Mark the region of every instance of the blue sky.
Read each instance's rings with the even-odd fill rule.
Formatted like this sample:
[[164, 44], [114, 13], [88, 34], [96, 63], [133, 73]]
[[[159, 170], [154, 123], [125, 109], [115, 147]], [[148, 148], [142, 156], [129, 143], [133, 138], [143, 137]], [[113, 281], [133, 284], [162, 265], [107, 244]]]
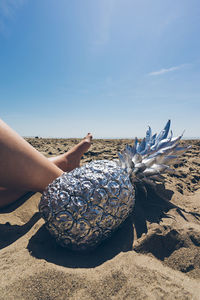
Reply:
[[143, 137], [148, 125], [152, 125], [153, 132], [160, 131], [168, 119], [172, 119], [172, 127], [174, 134], [179, 134], [185, 129], [185, 137], [200, 137], [200, 4], [199, 0], [73, 0], [0, 0], [0, 94], [1, 118], [23, 136], [64, 137], [81, 137], [91, 131], [96, 138], [107, 137]]

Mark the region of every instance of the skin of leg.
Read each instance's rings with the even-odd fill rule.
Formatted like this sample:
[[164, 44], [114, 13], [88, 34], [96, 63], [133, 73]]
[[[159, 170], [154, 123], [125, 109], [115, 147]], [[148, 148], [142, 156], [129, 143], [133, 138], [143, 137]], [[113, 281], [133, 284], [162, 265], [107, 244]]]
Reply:
[[[62, 170], [68, 172], [79, 166], [81, 157], [89, 148], [91, 144], [92, 136], [90, 133], [77, 145], [73, 147], [70, 151], [62, 155], [48, 159], [47, 159], [31, 146], [22, 138], [17, 134], [2, 121], [0, 121], [0, 144], [2, 152], [2, 157], [6, 159], [11, 159], [14, 164], [14, 170], [11, 163], [6, 170], [6, 179], [4, 176], [5, 173], [0, 171], [0, 180], [5, 186], [0, 188], [0, 208], [15, 201], [22, 196], [28, 191], [43, 191], [46, 186], [56, 178], [62, 174]], [[16, 167], [22, 168], [23, 176], [18, 176], [20, 172], [15, 172]], [[0, 159], [1, 170], [4, 170], [4, 166], [1, 158]], [[20, 163], [15, 164], [15, 159], [20, 159]], [[27, 164], [31, 165], [31, 171], [29, 167], [27, 171]], [[33, 172], [30, 179], [30, 172]], [[12, 176], [9, 176], [9, 172], [11, 172]]]
[[46, 186], [56, 178], [60, 176], [64, 172], [59, 168], [46, 158], [15, 132], [7, 125], [0, 119], [0, 185], [6, 188], [13, 189], [28, 191], [43, 191]]
[[65, 172], [69, 172], [75, 168], [79, 167], [81, 158], [86, 151], [87, 153], [87, 151], [91, 145], [92, 137], [91, 133], [88, 133], [84, 139], [67, 152], [63, 154], [56, 157], [49, 158], [49, 160], [53, 162], [55, 164], [61, 169]]

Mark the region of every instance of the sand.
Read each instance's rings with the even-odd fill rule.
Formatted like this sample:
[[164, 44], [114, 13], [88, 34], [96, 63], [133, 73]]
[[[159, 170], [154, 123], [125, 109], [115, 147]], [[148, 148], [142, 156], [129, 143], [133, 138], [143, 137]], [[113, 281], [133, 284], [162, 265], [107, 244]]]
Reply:
[[[186, 142], [193, 146], [182, 157], [182, 163], [174, 166], [177, 170], [177, 175], [167, 175], [165, 186], [159, 184], [157, 194], [149, 188], [149, 195], [146, 201], [141, 192], [139, 195], [132, 215], [127, 219], [122, 227], [107, 241], [90, 254], [77, 254], [58, 246], [45, 228], [44, 223], [38, 212], [39, 193], [29, 194], [13, 205], [0, 211], [0, 299], [9, 300], [15, 300], [94, 299], [200, 299], [200, 216], [200, 186], [199, 182], [200, 174], [200, 140]], [[81, 163], [85, 163], [95, 159], [112, 159], [117, 157], [117, 152], [122, 149], [131, 140], [94, 140], [92, 147], [84, 156]], [[36, 138], [27, 140], [46, 156], [50, 156], [63, 153], [80, 140], [76, 139], [44, 139]], [[172, 202], [178, 207], [170, 207]], [[179, 207], [184, 209], [188, 212], [182, 211]]]

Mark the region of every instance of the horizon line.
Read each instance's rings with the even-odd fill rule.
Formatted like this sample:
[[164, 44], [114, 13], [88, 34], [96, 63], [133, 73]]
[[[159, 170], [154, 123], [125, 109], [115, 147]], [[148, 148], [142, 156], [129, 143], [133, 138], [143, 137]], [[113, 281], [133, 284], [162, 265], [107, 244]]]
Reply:
[[[23, 136], [23, 138], [27, 138], [44, 139], [83, 139], [83, 137], [63, 137], [47, 136], [40, 136], [34, 135], [36, 136]], [[134, 140], [136, 138], [141, 139], [145, 138], [143, 137], [145, 136], [141, 137], [136, 136], [138, 137], [96, 137], [92, 139], [94, 140], [107, 139], [111, 140], [118, 139], [125, 139]], [[199, 137], [192, 136], [190, 137], [185, 137], [180, 140], [196, 140], [200, 139], [200, 135]]]

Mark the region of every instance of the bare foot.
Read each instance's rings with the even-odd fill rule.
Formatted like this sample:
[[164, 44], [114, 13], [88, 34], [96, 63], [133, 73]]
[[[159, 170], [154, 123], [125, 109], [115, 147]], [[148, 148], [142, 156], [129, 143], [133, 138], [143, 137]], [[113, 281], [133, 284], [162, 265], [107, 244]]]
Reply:
[[52, 162], [65, 172], [69, 172], [74, 169], [80, 166], [80, 162], [81, 158], [85, 152], [87, 152], [91, 145], [92, 137], [91, 133], [88, 133], [80, 143], [76, 145], [71, 149], [67, 152], [61, 155], [54, 157], [48, 159]]

